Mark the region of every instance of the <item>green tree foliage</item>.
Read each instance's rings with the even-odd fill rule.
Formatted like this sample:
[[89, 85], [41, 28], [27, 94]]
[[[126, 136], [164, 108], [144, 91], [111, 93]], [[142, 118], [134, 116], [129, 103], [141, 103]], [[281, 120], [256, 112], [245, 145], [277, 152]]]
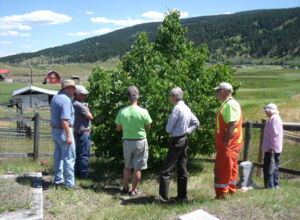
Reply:
[[155, 163], [163, 159], [167, 151], [169, 137], [165, 131], [165, 127], [170, 113], [173, 106], [168, 101], [168, 95], [170, 90], [176, 86], [180, 86], [184, 92], [184, 99], [187, 104], [199, 119], [202, 125], [194, 134], [190, 135], [189, 154], [191, 156], [198, 154], [210, 154], [214, 152], [214, 137], [213, 132], [215, 120], [216, 108], [219, 105], [215, 99], [215, 91], [212, 89], [221, 82], [226, 81], [234, 83], [229, 64], [220, 64], [209, 66], [205, 65], [209, 52], [206, 45], [196, 47], [185, 37], [186, 29], [179, 23], [180, 11], [170, 11], [159, 28], [157, 36], [153, 44], [149, 40], [147, 34], [143, 32], [139, 34], [136, 42], [132, 47], [130, 52], [123, 58], [118, 66], [117, 70], [106, 70], [96, 67], [93, 71], [89, 80], [90, 84], [89, 89], [91, 92], [89, 96], [89, 101], [92, 109], [95, 116], [93, 134], [93, 138], [96, 148], [96, 152], [98, 156], [112, 157], [119, 160], [122, 158], [122, 151], [121, 134], [114, 130], [115, 126], [114, 121], [119, 109], [128, 104], [126, 92], [127, 87], [131, 85], [136, 85], [140, 90], [141, 97], [139, 101], [140, 105], [148, 110], [153, 120], [153, 126], [152, 130], [148, 132], [148, 138], [150, 149], [150, 161]]

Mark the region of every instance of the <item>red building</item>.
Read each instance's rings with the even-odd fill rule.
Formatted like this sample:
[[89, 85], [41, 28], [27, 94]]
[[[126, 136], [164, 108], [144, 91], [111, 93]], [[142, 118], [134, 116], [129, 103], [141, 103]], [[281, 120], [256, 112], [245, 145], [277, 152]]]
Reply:
[[8, 75], [9, 74], [9, 70], [7, 69], [0, 69], [0, 80], [4, 80]]
[[60, 76], [58, 72], [54, 71], [49, 71], [47, 75], [44, 80], [43, 84], [60, 84], [61, 82], [60, 80]]

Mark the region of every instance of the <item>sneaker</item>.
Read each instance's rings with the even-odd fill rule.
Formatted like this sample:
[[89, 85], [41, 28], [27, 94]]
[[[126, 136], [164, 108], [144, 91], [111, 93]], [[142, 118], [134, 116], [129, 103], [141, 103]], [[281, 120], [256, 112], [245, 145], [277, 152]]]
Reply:
[[137, 189], [135, 191], [131, 191], [129, 194], [131, 195], [129, 196], [138, 196], [142, 194], [143, 192], [141, 190]]

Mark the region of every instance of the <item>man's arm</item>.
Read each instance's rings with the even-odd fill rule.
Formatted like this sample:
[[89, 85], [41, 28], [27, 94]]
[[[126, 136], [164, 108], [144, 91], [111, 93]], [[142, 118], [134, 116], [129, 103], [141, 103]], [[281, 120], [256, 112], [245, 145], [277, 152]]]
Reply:
[[149, 124], [145, 126], [147, 130], [150, 130], [152, 128], [151, 124]]
[[171, 134], [172, 131], [175, 125], [178, 118], [178, 113], [179, 115], [178, 109], [174, 108], [169, 118], [168, 122], [166, 126], [166, 132], [170, 134]]
[[192, 113], [191, 121], [190, 122], [189, 126], [187, 130], [187, 133], [190, 134], [200, 125], [200, 123], [196, 116]]
[[89, 113], [85, 114], [85, 118], [89, 120], [92, 120], [93, 118], [93, 116], [91, 112], [87, 112]]
[[61, 121], [64, 132], [65, 130], [66, 136], [66, 142], [67, 146], [70, 146], [72, 142], [71, 131], [69, 121], [65, 119], [62, 119]]
[[228, 126], [224, 139], [224, 143], [225, 147], [227, 147], [229, 140], [233, 137], [235, 128], [236, 128], [237, 122], [238, 121], [232, 121], [234, 122], [230, 122], [229, 121]]
[[118, 131], [122, 131], [122, 126], [117, 124], [115, 130]]

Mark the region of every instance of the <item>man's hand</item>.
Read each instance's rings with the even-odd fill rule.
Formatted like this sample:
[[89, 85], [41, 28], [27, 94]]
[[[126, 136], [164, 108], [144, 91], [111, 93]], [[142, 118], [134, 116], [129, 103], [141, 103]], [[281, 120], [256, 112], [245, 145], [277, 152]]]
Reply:
[[269, 153], [273, 153], [273, 149], [269, 149], [268, 151]]
[[66, 143], [68, 147], [69, 146], [71, 145], [73, 141], [71, 137], [67, 137]]

